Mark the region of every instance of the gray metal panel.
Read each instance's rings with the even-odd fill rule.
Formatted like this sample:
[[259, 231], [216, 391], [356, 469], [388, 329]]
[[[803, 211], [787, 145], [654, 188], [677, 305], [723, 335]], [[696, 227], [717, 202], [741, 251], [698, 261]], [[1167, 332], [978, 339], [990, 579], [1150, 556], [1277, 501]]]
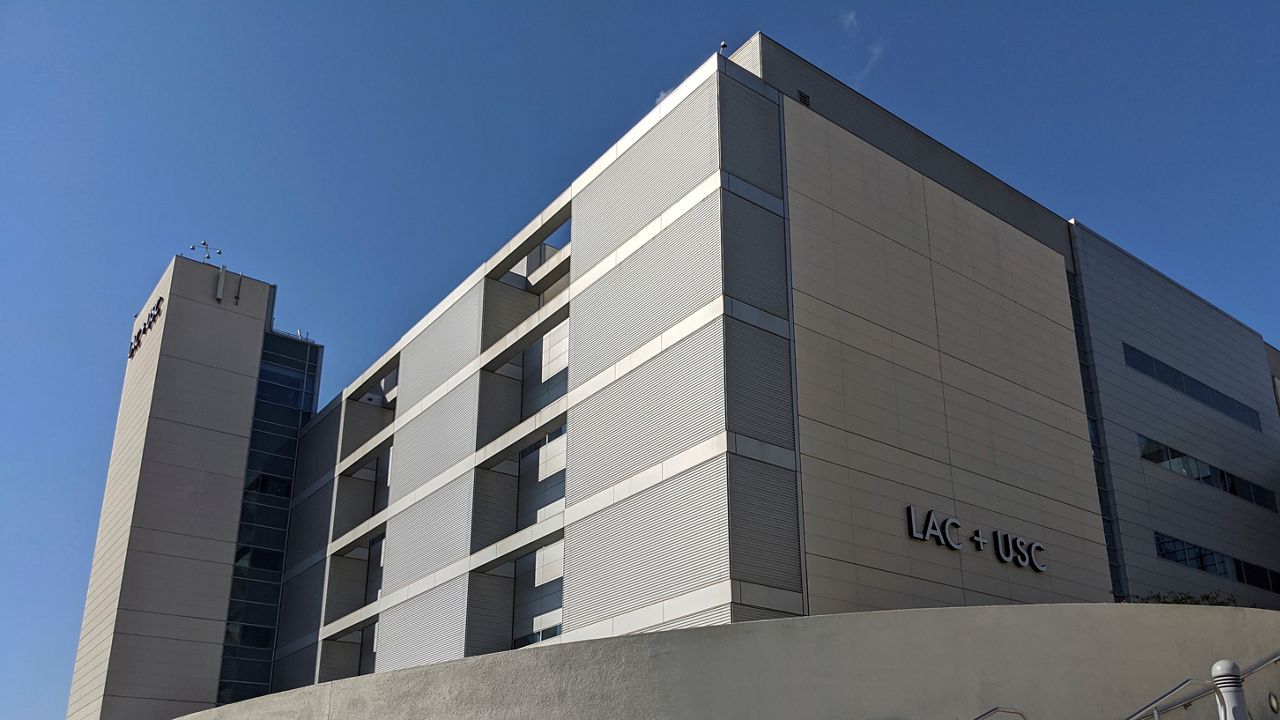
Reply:
[[340, 408], [335, 408], [299, 437], [297, 461], [295, 475], [295, 488], [300, 489], [305, 488], [328, 472], [333, 472], [336, 461], [338, 434], [341, 417]]
[[1053, 249], [1064, 257], [1068, 268], [1073, 267], [1066, 221], [958, 154], [767, 37], [762, 37], [762, 77], [766, 82], [794, 100], [802, 90], [809, 96], [812, 109], [888, 154]]
[[[1107, 458], [1114, 491], [1123, 558], [1132, 594], [1177, 591], [1199, 594], [1214, 591], [1235, 597], [1239, 603], [1280, 608], [1280, 595], [1159, 558], [1154, 551], [1155, 531], [1273, 569], [1280, 569], [1280, 525], [1274, 512], [1141, 459], [1136, 436], [1141, 434], [1272, 490], [1280, 490], [1280, 424], [1266, 343], [1253, 331], [1081, 225], [1077, 250]], [[1128, 343], [1256, 409], [1262, 418], [1260, 432], [1126, 365], [1122, 344]]]
[[726, 460], [723, 454], [565, 528], [564, 629], [568, 631], [729, 579], [729, 545]]
[[722, 77], [720, 86], [722, 168], [779, 198], [783, 197], [782, 182], [782, 153], [778, 105], [730, 78]]
[[321, 624], [321, 603], [324, 593], [325, 563], [320, 562], [286, 581], [282, 586], [277, 635], [277, 647], [283, 647], [305, 636], [316, 636]]
[[478, 372], [456, 387], [399, 430], [395, 436], [389, 481], [389, 503], [394, 503], [420, 486], [454, 465], [475, 451], [477, 432], [477, 410], [479, 391]]
[[783, 318], [789, 318], [789, 305], [785, 232], [783, 218], [732, 193], [723, 193], [723, 229], [725, 294]]
[[646, 633], [695, 627], [699, 627], [728, 624], [732, 621], [730, 604], [725, 604], [642, 629], [637, 633]]
[[397, 414], [403, 414], [444, 381], [477, 356], [481, 349], [482, 305], [483, 284], [478, 282], [401, 350], [398, 386]]
[[513, 578], [481, 573], [470, 573], [467, 608], [465, 655], [472, 656], [512, 649], [513, 596]]
[[485, 278], [482, 327], [482, 348], [487, 348], [536, 312], [539, 306], [539, 296], [490, 278]]
[[379, 617], [377, 636], [378, 641], [375, 665], [376, 673], [461, 658], [465, 653], [467, 605], [469, 578], [463, 575], [405, 602], [383, 611]]
[[733, 318], [726, 318], [725, 329], [727, 427], [730, 431], [789, 449], [795, 448], [793, 398], [790, 344], [789, 340]]
[[725, 405], [724, 390], [723, 323], [717, 319], [571, 409], [568, 414], [567, 433], [566, 503], [571, 505], [724, 430]]
[[471, 530], [471, 551], [474, 552], [500, 540], [516, 531], [517, 498], [519, 481], [517, 477], [485, 469], [476, 469], [475, 473], [473, 510]]
[[312, 644], [275, 661], [272, 668], [272, 676], [270, 690], [274, 693], [311, 685], [315, 683], [317, 651], [319, 644]]
[[576, 387], [669, 328], [721, 294], [720, 192], [703, 201], [574, 298], [570, 326], [569, 388]]
[[754, 621], [786, 618], [795, 616], [780, 611], [769, 609], [759, 608], [735, 603], [731, 606], [732, 622], [749, 622]]
[[480, 371], [478, 422], [477, 426], [476, 447], [482, 447], [514, 427], [521, 419], [523, 386], [522, 381], [487, 371]]
[[728, 458], [731, 574], [733, 579], [798, 592], [802, 591], [798, 490], [797, 477], [794, 471], [731, 454]]
[[717, 74], [693, 92], [574, 197], [571, 232], [573, 252], [571, 278], [578, 278], [719, 168], [719, 145], [717, 135]]
[[453, 562], [469, 555], [471, 550], [471, 530], [474, 471], [469, 471], [450, 482], [408, 508], [388, 519], [383, 550], [383, 595], [400, 589]]
[[327, 546], [331, 518], [332, 490], [332, 480], [313, 493], [292, 509], [289, 518], [285, 564], [287, 570], [314, 555]]

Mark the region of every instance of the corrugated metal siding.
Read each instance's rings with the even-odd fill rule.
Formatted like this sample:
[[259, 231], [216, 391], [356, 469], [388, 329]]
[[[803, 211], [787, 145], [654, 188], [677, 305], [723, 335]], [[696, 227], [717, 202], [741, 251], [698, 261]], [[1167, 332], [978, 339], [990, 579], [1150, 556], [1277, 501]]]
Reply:
[[789, 318], [789, 303], [785, 236], [783, 218], [732, 193], [723, 193], [723, 216], [725, 294], [783, 318]]
[[315, 683], [317, 644], [312, 644], [287, 656], [275, 660], [272, 667], [271, 692], [279, 692], [311, 685]]
[[568, 631], [729, 579], [729, 547], [725, 456], [719, 456], [565, 528], [564, 627]]
[[482, 329], [482, 348], [487, 348], [531, 316], [539, 308], [539, 296], [487, 277], [484, 282], [484, 294]]
[[782, 180], [782, 151], [778, 105], [732, 79], [722, 78], [720, 87], [722, 168], [779, 198], [783, 197]]
[[469, 579], [466, 574], [380, 613], [378, 627], [378, 643], [374, 671], [381, 672], [465, 657], [467, 599]]
[[725, 425], [723, 324], [719, 318], [573, 408], [568, 412], [565, 489], [568, 506], [724, 430]]
[[761, 620], [779, 619], [792, 617], [796, 616], [779, 611], [737, 604], [733, 604], [731, 608], [732, 622], [747, 622]]
[[719, 168], [719, 144], [717, 136], [717, 76], [711, 77], [574, 197], [571, 235], [573, 250], [572, 279], [578, 278]]
[[703, 201], [609, 272], [583, 291], [574, 299], [570, 327], [571, 362], [569, 366], [569, 387], [576, 387], [705, 305], [721, 293], [720, 192]]
[[389, 480], [389, 503], [394, 503], [475, 451], [477, 432], [477, 411], [479, 395], [479, 374], [477, 373], [452, 390], [396, 433], [393, 450]]
[[802, 591], [800, 537], [798, 510], [798, 486], [796, 472], [736, 455], [728, 458], [731, 572], [733, 579], [798, 592]]
[[727, 427], [730, 431], [789, 449], [794, 449], [794, 419], [793, 394], [790, 363], [790, 341], [749, 324], [727, 317], [725, 327]]
[[401, 351], [398, 387], [397, 413], [401, 415], [479, 354], [481, 340], [483, 283], [479, 283], [461, 297], [424, 330]]
[[728, 624], [731, 622], [731, 616], [730, 603], [698, 612], [639, 630], [636, 634], [688, 628]]
[[465, 653], [468, 657], [512, 649], [513, 595], [513, 579], [484, 573], [469, 573]]
[[479, 404], [476, 444], [477, 448], [484, 446], [512, 428], [521, 421], [523, 383], [521, 381], [502, 375], [486, 371], [480, 371]]
[[[971, 162], [788, 50], [766, 38], [762, 40], [762, 78], [793, 100], [801, 90], [809, 95], [812, 109], [891, 156], [1000, 218], [1064, 256], [1068, 269], [1072, 267], [1068, 227], [1063, 219]], [[799, 112], [810, 112], [801, 106], [791, 105]]]
[[516, 527], [517, 498], [519, 481], [517, 477], [485, 469], [476, 469], [475, 474], [473, 512], [471, 530], [471, 551], [475, 552], [515, 532]]
[[331, 622], [348, 614], [364, 606], [366, 597], [367, 565], [365, 560], [340, 556], [329, 557], [329, 566], [325, 607], [324, 608], [325, 622]]
[[470, 554], [474, 472], [467, 472], [388, 520], [383, 548], [383, 595], [395, 591], [445, 566]]

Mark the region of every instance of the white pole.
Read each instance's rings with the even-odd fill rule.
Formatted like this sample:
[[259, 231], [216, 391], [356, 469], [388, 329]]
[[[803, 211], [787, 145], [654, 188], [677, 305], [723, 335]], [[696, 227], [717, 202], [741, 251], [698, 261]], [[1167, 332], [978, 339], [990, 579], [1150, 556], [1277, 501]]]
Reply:
[[1216, 696], [1218, 709], [1219, 720], [1250, 720], [1245, 704], [1240, 667], [1233, 661], [1224, 659], [1217, 662], [1212, 666], [1211, 675], [1214, 683], [1219, 691]]

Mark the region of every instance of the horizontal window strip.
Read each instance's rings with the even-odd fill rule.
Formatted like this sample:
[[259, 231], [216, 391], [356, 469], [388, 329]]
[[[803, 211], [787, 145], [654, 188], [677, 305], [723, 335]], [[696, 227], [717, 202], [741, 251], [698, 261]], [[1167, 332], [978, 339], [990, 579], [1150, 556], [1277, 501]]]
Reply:
[[1139, 434], [1138, 441], [1141, 455], [1143, 459], [1176, 473], [1226, 492], [1270, 510], [1274, 512], [1278, 511], [1276, 493], [1270, 490], [1168, 446]]
[[1160, 558], [1172, 561], [1196, 569], [1273, 592], [1280, 593], [1280, 572], [1184, 541], [1163, 534], [1157, 531], [1154, 535], [1157, 554]]
[[1125, 343], [1123, 345], [1126, 364], [1131, 367], [1184, 394], [1256, 430], [1261, 431], [1260, 415], [1255, 409], [1225, 394], [1149, 355]]

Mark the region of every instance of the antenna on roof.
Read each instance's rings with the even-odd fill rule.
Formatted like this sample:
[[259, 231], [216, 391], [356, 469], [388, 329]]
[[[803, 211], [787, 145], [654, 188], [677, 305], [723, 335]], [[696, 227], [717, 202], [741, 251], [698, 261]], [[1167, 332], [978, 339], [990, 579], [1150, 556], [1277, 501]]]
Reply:
[[722, 41], [720, 44], [720, 54], [722, 54], [726, 51], [728, 46], [726, 41]]
[[210, 247], [207, 241], [202, 241], [197, 245], [194, 244], [189, 246], [189, 250], [196, 251], [198, 246], [203, 253], [203, 259], [208, 262], [212, 256], [210, 252], [211, 249], [214, 255], [222, 255], [222, 250], [220, 249]]

